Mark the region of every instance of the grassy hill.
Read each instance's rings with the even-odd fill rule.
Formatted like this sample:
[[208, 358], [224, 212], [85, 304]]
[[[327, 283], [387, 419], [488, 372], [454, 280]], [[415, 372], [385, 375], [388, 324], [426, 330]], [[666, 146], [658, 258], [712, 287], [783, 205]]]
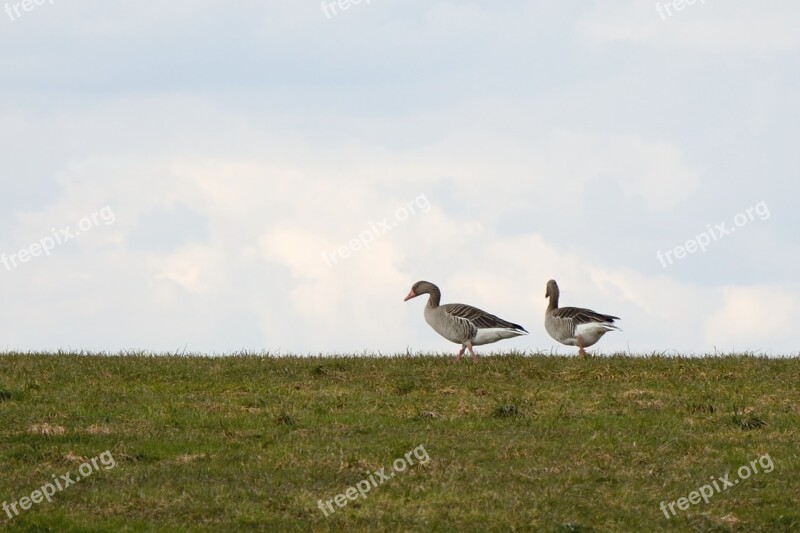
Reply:
[[[0, 354], [0, 503], [16, 503], [17, 512], [0, 510], [0, 530], [21, 531], [530, 531], [800, 531], [800, 423], [800, 360], [745, 357], [680, 358], [611, 356], [588, 359], [535, 355], [482, 356], [478, 364], [453, 362], [451, 357], [178, 357]], [[20, 500], [65, 476], [77, 481], [22, 510]], [[692, 491], [719, 486], [697, 503]]]

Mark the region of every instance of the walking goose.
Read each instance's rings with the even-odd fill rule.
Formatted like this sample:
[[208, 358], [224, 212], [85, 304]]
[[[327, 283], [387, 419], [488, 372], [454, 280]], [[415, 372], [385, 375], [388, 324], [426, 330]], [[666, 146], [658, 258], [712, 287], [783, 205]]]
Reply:
[[461, 345], [461, 349], [456, 357], [456, 361], [460, 360], [466, 349], [470, 352], [473, 362], [478, 361], [472, 346], [487, 344], [501, 340], [527, 334], [528, 333], [522, 326], [506, 321], [475, 307], [463, 304], [450, 304], [440, 305], [441, 291], [435, 284], [425, 281], [419, 281], [413, 285], [404, 302], [423, 294], [429, 294], [429, 298], [424, 310], [424, 316], [426, 321], [435, 331], [448, 340]]
[[560, 290], [555, 280], [549, 280], [546, 287], [545, 299], [549, 297], [549, 303], [545, 315], [545, 329], [552, 338], [563, 344], [571, 346], [578, 346], [580, 357], [586, 357], [585, 347], [593, 346], [606, 332], [620, 329], [613, 324], [619, 317], [601, 314], [591, 310], [582, 308], [568, 307], [558, 308]]

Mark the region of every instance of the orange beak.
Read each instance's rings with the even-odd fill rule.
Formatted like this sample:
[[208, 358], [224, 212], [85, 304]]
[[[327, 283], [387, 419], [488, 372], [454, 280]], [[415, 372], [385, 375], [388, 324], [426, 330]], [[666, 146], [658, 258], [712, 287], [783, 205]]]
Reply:
[[404, 301], [407, 301], [417, 296], [412, 289], [404, 299]]

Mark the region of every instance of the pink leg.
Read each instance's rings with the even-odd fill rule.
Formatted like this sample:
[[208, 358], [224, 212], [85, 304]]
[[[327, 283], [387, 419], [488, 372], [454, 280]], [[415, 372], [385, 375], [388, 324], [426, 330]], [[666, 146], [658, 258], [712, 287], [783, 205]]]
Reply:
[[465, 351], [466, 347], [465, 345], [462, 345], [461, 349], [458, 353], [455, 360], [456, 362], [460, 361], [460, 360], [463, 355]]
[[583, 343], [581, 338], [579, 334], [576, 338], [578, 342], [579, 350], [579, 355], [582, 359], [587, 357], [587, 355], [583, 347]]
[[472, 358], [472, 361], [476, 363], [478, 362], [477, 356], [474, 351], [473, 348], [473, 346], [471, 342], [468, 342], [467, 346]]

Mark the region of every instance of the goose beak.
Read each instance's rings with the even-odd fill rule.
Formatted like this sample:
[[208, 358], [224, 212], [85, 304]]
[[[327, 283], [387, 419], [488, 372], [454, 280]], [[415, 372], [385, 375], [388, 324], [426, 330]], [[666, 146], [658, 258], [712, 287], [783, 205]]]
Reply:
[[404, 301], [407, 301], [417, 296], [412, 289], [404, 299]]

